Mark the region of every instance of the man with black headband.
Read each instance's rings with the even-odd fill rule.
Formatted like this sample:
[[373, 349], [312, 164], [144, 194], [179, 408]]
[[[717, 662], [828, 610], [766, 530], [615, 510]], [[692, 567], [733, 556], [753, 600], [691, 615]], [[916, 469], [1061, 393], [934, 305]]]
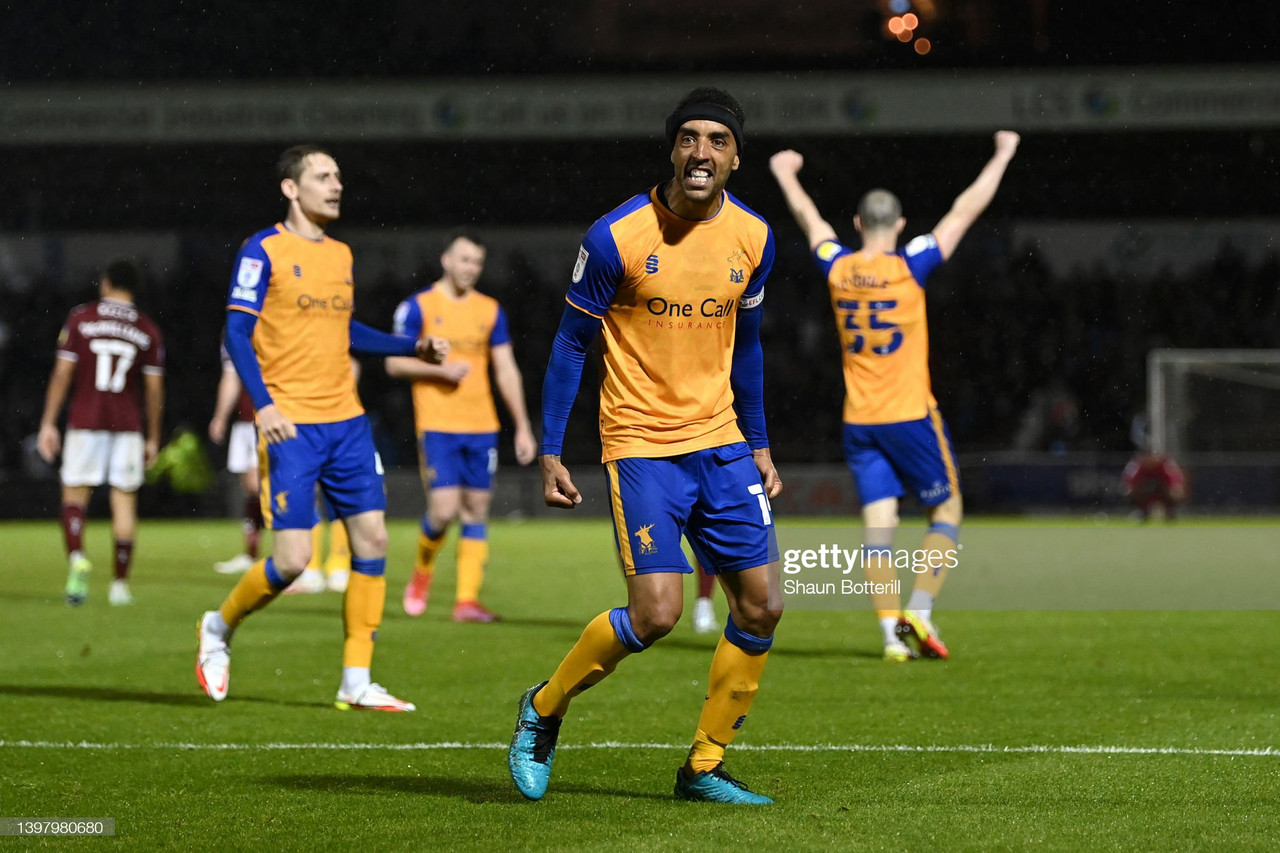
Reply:
[[755, 696], [780, 613], [768, 610], [767, 571], [778, 559], [769, 500], [783, 488], [770, 457], [763, 413], [762, 353], [759, 338], [764, 283], [774, 260], [774, 239], [769, 225], [724, 189], [743, 149], [743, 110], [731, 94], [702, 87], [685, 96], [666, 123], [674, 176], [595, 221], [582, 242], [544, 382], [541, 457], [545, 500], [550, 507], [573, 508], [582, 498], [559, 454], [588, 346], [599, 337], [603, 368], [600, 396], [600, 427], [617, 547], [627, 586], [628, 604], [597, 615], [548, 681], [529, 689], [521, 699], [508, 761], [517, 789], [535, 801], [545, 794], [560, 724], [573, 698], [608, 675], [626, 656], [641, 652], [672, 630], [683, 608], [682, 574], [692, 572], [680, 545], [686, 535], [703, 569], [719, 576], [731, 613], [712, 662], [705, 701], [689, 758], [676, 774], [675, 795], [682, 799], [754, 804], [771, 803], [723, 771], [724, 749], [744, 723]]

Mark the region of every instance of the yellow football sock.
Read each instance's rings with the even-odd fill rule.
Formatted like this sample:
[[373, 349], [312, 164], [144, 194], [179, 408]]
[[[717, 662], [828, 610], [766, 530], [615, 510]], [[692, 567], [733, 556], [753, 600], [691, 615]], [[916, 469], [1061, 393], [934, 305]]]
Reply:
[[746, 717], [758, 691], [759, 680], [768, 656], [768, 652], [750, 653], [722, 637], [718, 645], [712, 662], [707, 693], [688, 761], [691, 770], [696, 773], [710, 770], [723, 761], [725, 748], [733, 739]]
[[532, 699], [533, 708], [541, 715], [565, 716], [570, 700], [614, 671], [618, 663], [630, 653], [617, 637], [610, 621], [610, 615], [607, 611], [597, 616], [587, 625], [578, 641], [565, 657], [549, 681]]
[[878, 546], [866, 545], [863, 552], [863, 567], [866, 580], [871, 583], [883, 585], [886, 591], [878, 593], [872, 592], [869, 597], [878, 619], [897, 618], [901, 610], [901, 598], [899, 594], [889, 591], [897, 579], [897, 571], [893, 563], [891, 546], [886, 545]]
[[913, 590], [919, 590], [936, 598], [946, 579], [950, 564], [955, 561], [957, 543], [956, 539], [944, 532], [931, 528], [926, 534], [921, 547], [927, 556], [929, 570], [915, 575]]
[[344, 597], [343, 608], [345, 631], [345, 639], [343, 653], [343, 666], [369, 668], [371, 664], [376, 633], [381, 621], [385, 605], [386, 585], [385, 576], [373, 576], [352, 571]]
[[318, 522], [311, 530], [311, 556], [306, 567], [308, 569], [318, 569], [322, 567], [323, 525]]
[[235, 628], [251, 613], [260, 609], [276, 598], [282, 590], [273, 589], [267, 578], [265, 567], [266, 559], [256, 562], [240, 579], [221, 606], [220, 611], [223, 619], [230, 628]]
[[463, 537], [459, 539], [457, 556], [456, 602], [477, 601], [482, 586], [489, 549], [487, 540]]
[[350, 571], [351, 557], [348, 532], [345, 523], [340, 520], [334, 520], [329, 527], [329, 549], [327, 558], [324, 564], [326, 575], [335, 571]]
[[445, 536], [442, 532], [438, 537], [430, 538], [420, 530], [419, 532], [417, 554], [415, 565], [415, 571], [420, 574], [429, 577], [433, 574], [435, 559], [442, 546]]

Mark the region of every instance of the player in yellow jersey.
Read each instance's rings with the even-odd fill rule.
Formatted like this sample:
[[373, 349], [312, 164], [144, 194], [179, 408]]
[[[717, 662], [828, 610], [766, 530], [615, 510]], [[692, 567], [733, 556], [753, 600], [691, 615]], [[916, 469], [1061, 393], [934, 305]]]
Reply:
[[777, 152], [769, 165], [827, 280], [843, 350], [845, 389], [843, 446], [862, 504], [865, 554], [863, 562], [869, 581], [888, 582], [897, 575], [890, 546], [898, 523], [898, 501], [908, 489], [926, 509], [929, 525], [921, 550], [936, 557], [916, 576], [906, 607], [892, 594], [872, 597], [884, 636], [886, 661], [908, 661], [918, 654], [905, 641], [910, 640], [925, 657], [946, 659], [949, 653], [932, 622], [933, 603], [956, 556], [962, 501], [951, 441], [931, 391], [924, 286], [929, 273], [952, 255], [963, 236], [992, 201], [1020, 139], [1016, 132], [1000, 131], [994, 135], [995, 152], [978, 176], [928, 234], [919, 235], [899, 251], [896, 244], [905, 226], [899, 200], [887, 190], [874, 189], [861, 198], [853, 223], [863, 240], [860, 251], [842, 245], [798, 180], [804, 158], [793, 150]]
[[497, 300], [475, 290], [484, 266], [487, 248], [476, 234], [460, 229], [447, 237], [441, 258], [442, 278], [400, 303], [395, 312], [393, 331], [413, 337], [429, 335], [450, 341], [450, 359], [441, 365], [425, 364], [415, 359], [391, 356], [384, 361], [389, 376], [411, 380], [420, 459], [427, 506], [422, 521], [414, 573], [404, 592], [403, 607], [408, 616], [420, 616], [425, 610], [436, 557], [451, 522], [459, 520], [462, 526], [457, 559], [457, 580], [453, 620], [460, 622], [492, 622], [498, 618], [478, 601], [488, 555], [487, 528], [493, 478], [497, 467], [498, 419], [490, 383], [490, 366], [498, 391], [514, 423], [514, 448], [518, 464], [528, 465], [538, 453], [524, 399], [521, 374], [515, 359], [505, 313]]
[[370, 678], [370, 663], [385, 600], [386, 502], [383, 471], [358, 394], [350, 356], [352, 350], [375, 355], [411, 355], [439, 363], [447, 353], [447, 342], [388, 335], [355, 321], [351, 248], [325, 235], [326, 227], [339, 217], [343, 187], [336, 160], [319, 146], [296, 146], [285, 151], [278, 162], [281, 192], [289, 203], [285, 220], [246, 239], [238, 254], [229, 294], [225, 342], [226, 350], [254, 404], [259, 437], [259, 465], [264, 519], [273, 531], [273, 555], [249, 568], [218, 610], [206, 612], [199, 621], [196, 676], [204, 692], [217, 702], [228, 694], [231, 635], [249, 614], [268, 605], [303, 571], [311, 556], [317, 484], [351, 534], [351, 573], [343, 603], [345, 634], [342, 677], [335, 704], [341, 710], [413, 711], [414, 705], [394, 696]]
[[769, 500], [783, 488], [770, 456], [763, 411], [763, 358], [759, 338], [764, 285], [775, 257], [772, 230], [760, 217], [724, 190], [742, 151], [744, 114], [737, 100], [722, 90], [702, 87], [687, 94], [665, 123], [674, 176], [604, 216], [589, 229], [581, 246], [544, 382], [541, 465], [546, 503], [571, 510], [582, 498], [560, 457], [565, 425], [578, 389], [587, 348], [598, 338], [601, 352], [600, 427], [617, 550], [627, 587], [627, 605], [597, 615], [549, 679], [522, 695], [508, 765], [518, 790], [532, 800], [545, 795], [559, 727], [572, 699], [610, 674], [625, 657], [643, 651], [674, 628], [683, 608], [682, 574], [692, 571], [681, 547], [685, 535], [703, 569], [718, 575], [731, 612], [713, 658], [704, 704], [688, 759], [676, 772], [675, 795], [683, 799], [764, 805], [772, 802], [725, 773], [724, 750], [747, 719], [781, 613], [768, 608], [768, 571], [779, 561]]

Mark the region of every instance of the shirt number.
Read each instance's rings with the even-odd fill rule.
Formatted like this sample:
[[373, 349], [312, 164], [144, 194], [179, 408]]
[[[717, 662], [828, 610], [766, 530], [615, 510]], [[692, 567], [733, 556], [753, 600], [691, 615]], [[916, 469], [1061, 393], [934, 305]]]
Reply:
[[[897, 308], [897, 300], [866, 301], [865, 320], [860, 320], [863, 302], [857, 300], [837, 300], [836, 307], [843, 317], [843, 328], [852, 334], [848, 336], [847, 350], [854, 355], [862, 353], [866, 345], [866, 331], [890, 332], [888, 342], [871, 347], [871, 352], [877, 355], [888, 355], [897, 350], [903, 342], [903, 333], [900, 327], [894, 323], [882, 321], [879, 314]], [[883, 339], [884, 335], [879, 333], [876, 339]]]
[[136, 358], [137, 350], [134, 345], [126, 341], [115, 339], [94, 339], [89, 342], [89, 349], [96, 355], [95, 370], [95, 388], [101, 392], [121, 393], [125, 386], [128, 372]]

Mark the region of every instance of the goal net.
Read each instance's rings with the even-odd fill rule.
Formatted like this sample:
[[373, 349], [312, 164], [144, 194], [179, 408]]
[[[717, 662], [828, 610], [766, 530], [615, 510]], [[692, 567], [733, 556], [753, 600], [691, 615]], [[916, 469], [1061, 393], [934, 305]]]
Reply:
[[1148, 354], [1148, 419], [1151, 449], [1178, 457], [1196, 453], [1280, 453], [1280, 350], [1174, 349], [1154, 349]]

